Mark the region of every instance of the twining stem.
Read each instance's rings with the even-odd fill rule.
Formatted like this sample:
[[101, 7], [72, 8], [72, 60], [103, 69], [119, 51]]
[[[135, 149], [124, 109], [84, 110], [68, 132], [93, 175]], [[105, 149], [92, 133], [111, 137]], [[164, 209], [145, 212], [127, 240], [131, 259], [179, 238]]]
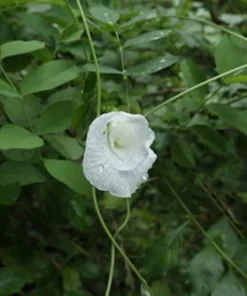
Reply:
[[187, 206], [180, 197], [170, 183], [166, 180], [165, 181], [168, 187], [172, 193], [176, 198], [185, 211], [194, 223], [206, 238], [207, 238], [217, 251], [229, 264], [247, 280], [247, 274], [238, 266], [232, 261], [229, 257], [208, 234], [194, 216]]
[[[115, 258], [115, 247], [113, 243], [112, 242], [111, 249], [111, 258], [109, 274], [108, 280], [107, 287], [105, 294], [105, 296], [109, 296], [112, 284], [113, 276], [114, 272]], [[130, 205], [129, 200], [130, 199], [126, 198], [126, 207], [127, 209], [126, 216], [123, 222], [116, 231], [114, 235], [114, 239], [117, 239], [117, 237], [119, 234], [127, 224], [129, 220], [130, 216]]]
[[119, 53], [120, 57], [121, 69], [123, 74], [123, 78], [125, 87], [125, 93], [127, 105], [127, 109], [129, 113], [130, 111], [130, 104], [128, 92], [128, 86], [127, 82], [128, 78], [126, 74], [125, 74], [124, 57], [122, 44], [121, 44], [118, 32], [116, 31], [115, 30], [115, 35], [117, 40]]
[[25, 116], [30, 129], [34, 134], [34, 130], [30, 119], [27, 113], [22, 99], [23, 99], [22, 95], [21, 95], [11, 80], [1, 63], [0, 64], [0, 69], [3, 74], [13, 90], [17, 95], [20, 102], [21, 107], [23, 111], [24, 115]]
[[97, 58], [96, 53], [91, 36], [91, 35], [83, 9], [79, 0], [76, 0], [81, 16], [85, 29], [87, 36], [90, 48], [92, 53], [93, 59], [95, 66], [96, 71], [97, 87], [97, 115], [98, 117], [101, 113], [101, 86], [100, 71]]
[[151, 296], [153, 296], [152, 292], [146, 281], [139, 272], [130, 260], [125, 253], [121, 248], [112, 235], [109, 230], [104, 221], [100, 211], [97, 199], [95, 187], [92, 187], [92, 191], [94, 206], [98, 217], [102, 227], [110, 240], [114, 246], [119, 252], [124, 259], [128, 264], [137, 277], [140, 281], [145, 287], [147, 289]]
[[247, 68], [247, 64], [245, 64], [235, 68], [218, 75], [215, 76], [196, 85], [174, 96], [162, 103], [156, 106], [145, 113], [145, 116], [149, 116], [150, 114], [154, 113], [160, 109], [168, 104], [176, 101], [180, 98], [189, 93], [199, 88], [212, 82], [222, 78], [236, 72], [241, 70]]

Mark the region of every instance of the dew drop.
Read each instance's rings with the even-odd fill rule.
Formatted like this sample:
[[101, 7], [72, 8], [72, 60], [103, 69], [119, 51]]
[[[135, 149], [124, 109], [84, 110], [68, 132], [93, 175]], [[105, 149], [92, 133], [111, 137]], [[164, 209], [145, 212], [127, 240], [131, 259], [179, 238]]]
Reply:
[[92, 144], [89, 143], [88, 146], [88, 148], [92, 148]]
[[145, 181], [148, 179], [148, 174], [146, 173], [145, 172], [142, 176], [142, 180]]
[[102, 174], [104, 167], [103, 165], [100, 165], [98, 170], [100, 174], [101, 172]]

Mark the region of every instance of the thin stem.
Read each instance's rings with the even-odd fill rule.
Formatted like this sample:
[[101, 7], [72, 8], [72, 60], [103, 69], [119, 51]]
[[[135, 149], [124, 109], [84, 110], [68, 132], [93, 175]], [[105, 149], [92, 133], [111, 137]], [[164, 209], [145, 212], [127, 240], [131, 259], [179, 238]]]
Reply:
[[97, 116], [99, 116], [101, 112], [101, 86], [100, 71], [97, 58], [96, 53], [89, 28], [87, 22], [87, 20], [80, 2], [79, 0], [76, 0], [78, 6], [82, 19], [85, 29], [90, 47], [92, 54], [95, 66], [96, 71], [97, 87]]
[[[105, 294], [105, 296], [109, 296], [112, 284], [114, 270], [115, 260], [115, 247], [113, 243], [111, 246], [111, 258], [109, 274], [108, 280], [107, 287]], [[116, 239], [118, 235], [123, 229], [127, 224], [129, 220], [130, 216], [130, 205], [129, 200], [130, 199], [126, 198], [126, 205], [127, 209], [126, 216], [123, 222], [116, 231], [114, 235], [114, 239]]]
[[212, 82], [224, 77], [233, 73], [241, 70], [247, 68], [247, 64], [245, 64], [235, 68], [218, 75], [215, 76], [196, 85], [176, 95], [164, 102], [156, 106], [150, 110], [146, 112], [145, 116], [148, 116], [153, 113], [157, 111], [166, 105], [170, 103], [174, 102], [180, 98], [196, 89], [197, 89]]
[[109, 230], [104, 221], [99, 208], [96, 194], [96, 190], [95, 187], [92, 187], [92, 191], [94, 206], [98, 217], [102, 227], [110, 240], [114, 246], [119, 252], [124, 259], [128, 264], [137, 277], [140, 281], [146, 287], [149, 292], [151, 296], [153, 296], [152, 292], [146, 281], [139, 272], [130, 260], [125, 253], [121, 248], [112, 235]]
[[31, 131], [34, 133], [34, 130], [30, 119], [27, 113], [22, 100], [23, 97], [22, 96], [17, 89], [11, 80], [7, 73], [3, 67], [1, 63], [0, 64], [0, 69], [3, 74], [13, 90], [18, 96], [19, 101], [25, 117], [26, 117], [27, 122]]
[[125, 87], [125, 93], [127, 105], [127, 109], [129, 113], [130, 111], [130, 105], [128, 91], [128, 83], [127, 85], [128, 78], [126, 74], [125, 73], [124, 59], [123, 48], [120, 41], [119, 35], [116, 30], [115, 33], [115, 35], [117, 40], [119, 53], [120, 55], [121, 71], [122, 69], [124, 83]]
[[183, 201], [172, 186], [166, 179], [165, 181], [166, 183], [172, 193], [176, 198], [185, 211], [194, 223], [202, 233], [210, 242], [221, 256], [238, 272], [247, 280], [247, 274], [230, 259], [229, 257], [208, 234], [201, 225], [196, 219], [185, 203]]

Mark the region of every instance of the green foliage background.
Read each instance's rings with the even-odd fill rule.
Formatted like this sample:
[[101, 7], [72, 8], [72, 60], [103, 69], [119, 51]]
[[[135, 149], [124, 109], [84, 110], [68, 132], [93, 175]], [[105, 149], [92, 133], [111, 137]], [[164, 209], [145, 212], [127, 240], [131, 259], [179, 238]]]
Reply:
[[[81, 1], [93, 40], [100, 68], [102, 91], [102, 112], [127, 109], [128, 97], [131, 113], [145, 113], [156, 136], [153, 147], [158, 156], [149, 178], [131, 198], [131, 216], [128, 224], [118, 237], [118, 242], [150, 285], [154, 296], [246, 296], [247, 288], [247, 110], [247, 53], [246, 0], [232, 1], [209, 0], [205, 1], [176, 0], [172, 1], [111, 0], [93, 1]], [[104, 296], [108, 276], [111, 244], [100, 225], [93, 206], [91, 186], [82, 175], [81, 161], [88, 127], [96, 115], [96, 97], [97, 93], [96, 70], [86, 33], [76, 1], [50, 0], [0, 0], [0, 236], [0, 296], [16, 295], [35, 296]], [[128, 265], [117, 252], [111, 295], [118, 296], [148, 295]], [[106, 223], [113, 234], [125, 217], [126, 201], [98, 191], [98, 200]]]

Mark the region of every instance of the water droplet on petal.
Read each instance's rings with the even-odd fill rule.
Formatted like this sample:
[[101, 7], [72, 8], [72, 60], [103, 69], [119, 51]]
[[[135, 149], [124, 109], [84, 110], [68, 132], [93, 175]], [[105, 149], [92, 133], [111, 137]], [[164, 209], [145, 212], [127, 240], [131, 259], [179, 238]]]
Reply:
[[92, 144], [89, 143], [87, 146], [89, 147], [87, 148], [92, 148]]
[[101, 150], [102, 149], [106, 148], [105, 147], [105, 146], [102, 142], [100, 145]]
[[145, 181], [148, 179], [148, 174], [146, 173], [145, 172], [142, 176], [142, 180]]
[[102, 174], [104, 167], [103, 165], [100, 165], [98, 170], [100, 174], [101, 172]]

